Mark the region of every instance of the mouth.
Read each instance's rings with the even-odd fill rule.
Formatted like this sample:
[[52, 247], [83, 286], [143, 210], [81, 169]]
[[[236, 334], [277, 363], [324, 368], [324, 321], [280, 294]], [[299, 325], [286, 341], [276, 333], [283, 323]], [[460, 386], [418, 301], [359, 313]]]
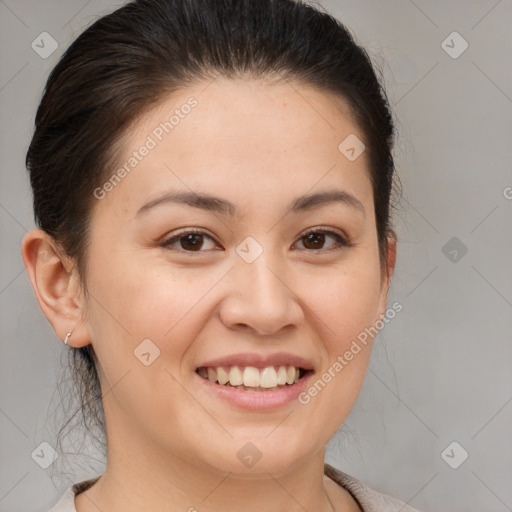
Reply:
[[268, 366], [261, 368], [253, 366], [234, 366], [201, 366], [196, 369], [196, 373], [205, 380], [223, 387], [236, 389], [249, 392], [274, 392], [290, 388], [313, 372], [313, 370], [291, 365]]

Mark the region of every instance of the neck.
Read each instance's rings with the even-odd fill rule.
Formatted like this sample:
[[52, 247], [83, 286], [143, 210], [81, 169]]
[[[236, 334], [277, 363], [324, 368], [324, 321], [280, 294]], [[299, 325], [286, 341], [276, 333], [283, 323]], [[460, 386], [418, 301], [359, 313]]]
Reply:
[[188, 461], [170, 457], [162, 457], [162, 451], [136, 443], [123, 443], [118, 447], [110, 439], [106, 470], [96, 484], [76, 497], [75, 501], [77, 512], [84, 512], [102, 510], [110, 512], [138, 512], [142, 510], [151, 510], [155, 512], [172, 510], [194, 512], [200, 511], [217, 512], [243, 512], [279, 511], [302, 512], [309, 510], [332, 512], [335, 508], [329, 495], [332, 490], [324, 474], [325, 448], [286, 473], [272, 474], [268, 471], [245, 473], [221, 472], [205, 464], [200, 466]]

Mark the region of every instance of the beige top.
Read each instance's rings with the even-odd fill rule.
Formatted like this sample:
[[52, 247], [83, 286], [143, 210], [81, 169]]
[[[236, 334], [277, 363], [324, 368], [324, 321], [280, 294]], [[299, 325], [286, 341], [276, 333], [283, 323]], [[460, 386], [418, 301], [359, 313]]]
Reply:
[[[324, 466], [324, 473], [352, 495], [364, 512], [420, 512], [410, 507], [401, 501], [372, 489], [357, 479], [325, 463]], [[74, 501], [74, 496], [86, 490], [94, 484], [100, 477], [96, 477], [70, 486], [54, 507], [48, 512], [76, 512]]]

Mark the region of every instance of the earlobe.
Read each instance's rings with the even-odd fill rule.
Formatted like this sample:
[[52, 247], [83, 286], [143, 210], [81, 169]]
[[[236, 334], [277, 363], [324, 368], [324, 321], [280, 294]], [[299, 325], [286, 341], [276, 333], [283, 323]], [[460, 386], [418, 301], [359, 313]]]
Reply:
[[51, 236], [39, 229], [35, 229], [26, 234], [22, 243], [21, 254], [35, 294], [41, 308], [46, 317], [53, 327], [58, 337], [64, 341], [68, 332], [72, 332], [73, 336], [69, 337], [69, 344], [75, 346], [84, 346], [90, 342], [86, 327], [83, 323], [83, 309], [78, 305], [80, 290], [79, 283], [70, 260], [62, 256], [58, 250], [58, 246]]

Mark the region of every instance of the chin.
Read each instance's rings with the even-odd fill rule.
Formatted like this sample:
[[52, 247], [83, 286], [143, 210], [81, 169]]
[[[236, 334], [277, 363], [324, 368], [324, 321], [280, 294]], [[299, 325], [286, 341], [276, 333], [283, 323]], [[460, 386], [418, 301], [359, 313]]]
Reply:
[[289, 472], [309, 455], [305, 450], [304, 442], [300, 443], [302, 450], [297, 449], [296, 443], [289, 442], [281, 436], [277, 436], [272, 440], [272, 434], [268, 437], [268, 431], [259, 439], [247, 437], [232, 439], [221, 447], [220, 443], [214, 445], [217, 451], [209, 452], [208, 463], [217, 470], [224, 473], [230, 473], [244, 479], [260, 478], [264, 475], [267, 479], [269, 473], [273, 476], [283, 475]]

